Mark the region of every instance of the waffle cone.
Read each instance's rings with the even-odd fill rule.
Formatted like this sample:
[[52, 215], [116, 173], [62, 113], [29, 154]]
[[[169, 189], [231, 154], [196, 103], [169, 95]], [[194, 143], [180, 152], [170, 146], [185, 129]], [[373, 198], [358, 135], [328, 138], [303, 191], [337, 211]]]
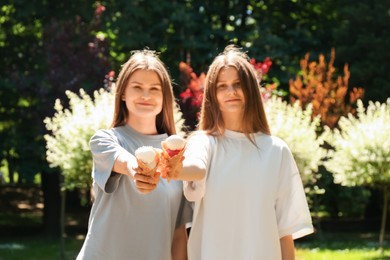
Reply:
[[[176, 169], [182, 159], [183, 156], [186, 149], [186, 146], [177, 154], [171, 157], [167, 152], [168, 148], [167, 148], [165, 143], [163, 141], [162, 144], [162, 156], [167, 160], [169, 165], [171, 169], [171, 173], [175, 172]], [[169, 182], [172, 178], [172, 176], [168, 176], [168, 180]]]

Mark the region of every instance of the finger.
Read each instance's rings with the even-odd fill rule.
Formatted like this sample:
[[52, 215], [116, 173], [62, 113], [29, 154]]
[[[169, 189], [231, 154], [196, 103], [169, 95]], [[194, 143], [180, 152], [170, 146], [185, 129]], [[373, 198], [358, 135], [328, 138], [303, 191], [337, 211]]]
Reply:
[[157, 185], [156, 184], [148, 183], [140, 181], [136, 181], [136, 185], [137, 189], [140, 189], [151, 190], [155, 189]]
[[137, 181], [145, 182], [146, 183], [157, 184], [158, 180], [158, 179], [151, 176], [141, 174], [137, 173], [134, 175], [134, 179]]

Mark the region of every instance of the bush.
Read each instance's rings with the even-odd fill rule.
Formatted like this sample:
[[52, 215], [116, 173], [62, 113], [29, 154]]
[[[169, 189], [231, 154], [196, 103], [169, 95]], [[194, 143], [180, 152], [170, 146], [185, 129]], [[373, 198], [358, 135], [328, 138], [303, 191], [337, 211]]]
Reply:
[[339, 129], [332, 131], [326, 127], [326, 139], [334, 149], [329, 151], [329, 160], [325, 162], [325, 167], [334, 174], [335, 182], [347, 186], [369, 186], [383, 190], [383, 211], [380, 235], [380, 243], [381, 251], [383, 252], [384, 239], [385, 235], [385, 226], [387, 218], [388, 201], [390, 196], [390, 98], [388, 98], [386, 103], [370, 102], [366, 110], [362, 101], [358, 99], [357, 106], [357, 118], [350, 114], [346, 117], [341, 117], [339, 123]]
[[384, 104], [370, 102], [366, 110], [361, 100], [357, 101], [357, 118], [350, 114], [346, 117], [341, 117], [339, 124], [339, 129], [335, 129], [332, 133], [328, 127], [326, 140], [331, 144], [334, 149], [329, 152], [330, 159], [325, 164], [326, 168], [334, 173], [335, 182], [347, 186], [353, 186], [366, 185], [374, 187], [386, 186], [390, 186], [390, 98]]
[[75, 188], [88, 189], [91, 183], [92, 159], [88, 142], [97, 129], [108, 128], [112, 120], [113, 110], [114, 93], [102, 89], [94, 92], [94, 101], [82, 88], [78, 95], [70, 91], [66, 91], [66, 95], [69, 100], [69, 108], [65, 109], [58, 98], [56, 101], [54, 108], [56, 112], [52, 118], [46, 118], [44, 121], [46, 128], [51, 133], [45, 135], [46, 145], [46, 157], [50, 167], [59, 167], [64, 177], [64, 188], [71, 190]]

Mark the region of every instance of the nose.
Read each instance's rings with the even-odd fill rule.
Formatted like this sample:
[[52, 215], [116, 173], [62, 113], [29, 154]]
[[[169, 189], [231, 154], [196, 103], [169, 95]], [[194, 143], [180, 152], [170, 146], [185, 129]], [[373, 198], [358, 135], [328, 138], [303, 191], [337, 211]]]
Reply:
[[144, 90], [142, 94], [142, 98], [146, 100], [150, 98], [150, 95], [148, 90]]
[[232, 93], [235, 94], [236, 93], [236, 89], [233, 84], [229, 84], [227, 87], [227, 91], [228, 93]]

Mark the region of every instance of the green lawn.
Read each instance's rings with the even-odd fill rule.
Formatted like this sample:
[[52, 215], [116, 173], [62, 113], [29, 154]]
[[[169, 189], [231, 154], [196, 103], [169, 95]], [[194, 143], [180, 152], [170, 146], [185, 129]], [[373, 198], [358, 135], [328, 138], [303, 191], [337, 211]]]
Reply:
[[[0, 260], [19, 260], [23, 259], [34, 260], [50, 260], [61, 259], [60, 240], [58, 239], [50, 239], [38, 237], [30, 236], [32, 237], [17, 239], [12, 239], [4, 240], [4, 237], [0, 241]], [[77, 254], [80, 249], [82, 244], [82, 240], [74, 238], [66, 238], [64, 246], [65, 250], [64, 259], [74, 260], [76, 258]]]
[[297, 240], [295, 244], [297, 249], [297, 260], [320, 260], [324, 259], [356, 260], [366, 260], [370, 259], [374, 260], [385, 259], [390, 259], [390, 249], [386, 249], [384, 254], [382, 257], [378, 248], [378, 244], [379, 235], [376, 233], [357, 233], [351, 232], [337, 233], [333, 232], [331, 233], [325, 233], [312, 235], [305, 240]]
[[[377, 249], [378, 244], [377, 234], [371, 233], [326, 233], [313, 235], [306, 239], [296, 241], [297, 255], [296, 260], [320, 260], [325, 259], [334, 260], [360, 260], [369, 260], [390, 259], [390, 249], [385, 250], [385, 255], [382, 257]], [[17, 260], [21, 259], [38, 260], [46, 260], [61, 259], [60, 250], [60, 239], [46, 239], [39, 236], [30, 235], [23, 238], [17, 238], [7, 239], [0, 236], [0, 260]], [[74, 236], [65, 238], [65, 242], [64, 246], [65, 250], [65, 259], [74, 259], [81, 247], [83, 240], [83, 234], [75, 234]]]

